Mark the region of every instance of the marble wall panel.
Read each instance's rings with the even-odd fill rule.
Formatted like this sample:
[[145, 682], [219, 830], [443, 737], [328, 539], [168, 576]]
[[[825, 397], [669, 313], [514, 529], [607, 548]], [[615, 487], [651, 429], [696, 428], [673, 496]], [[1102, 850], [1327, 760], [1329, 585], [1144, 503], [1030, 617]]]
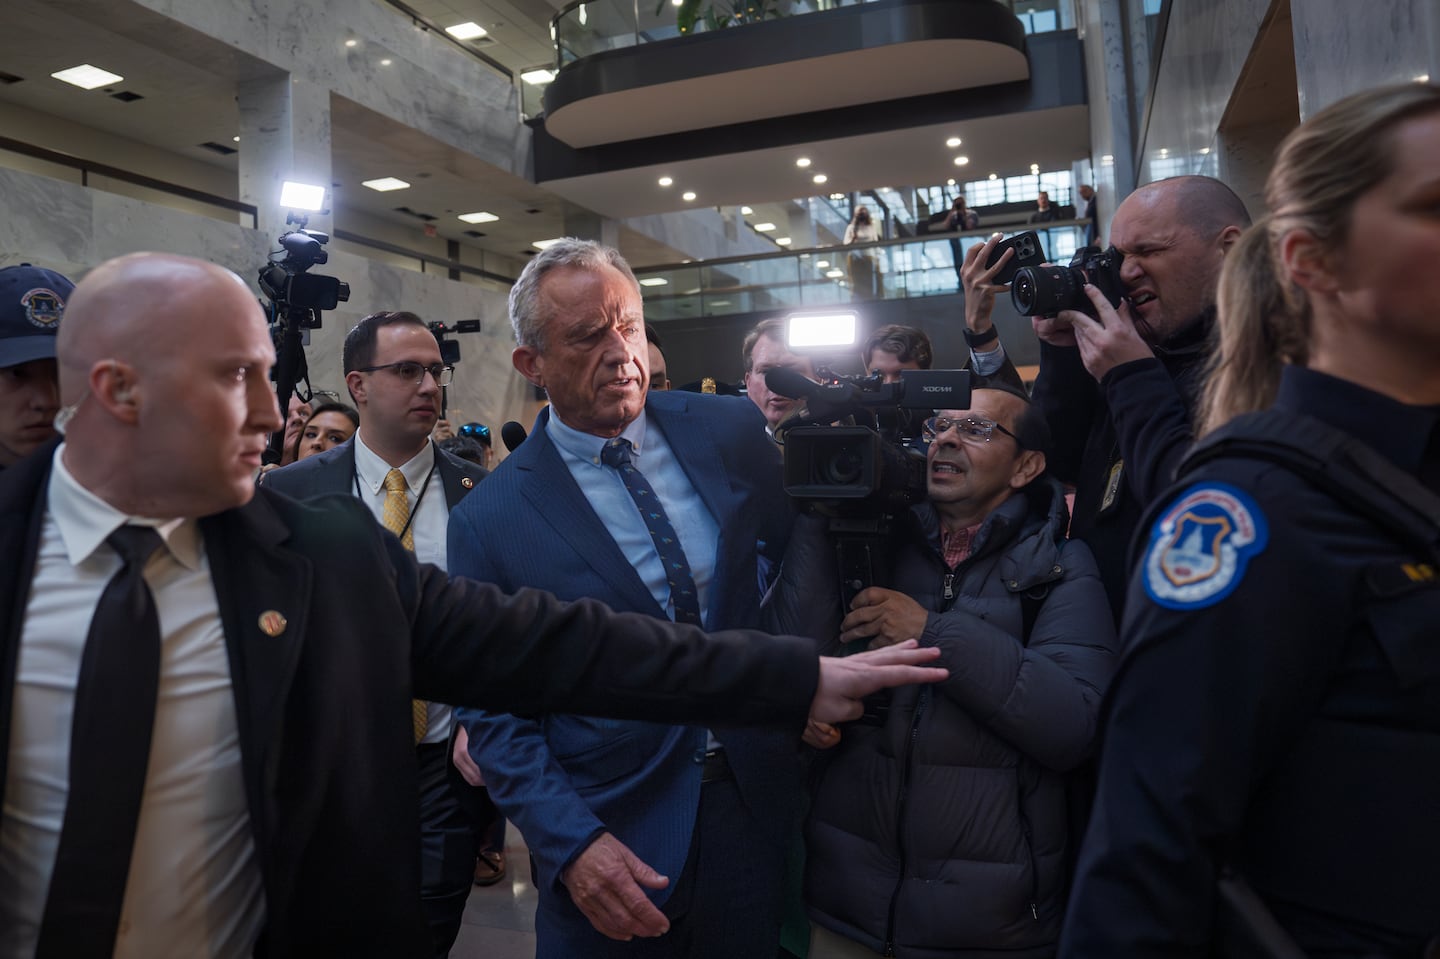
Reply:
[[1301, 115], [1302, 119], [1346, 95], [1372, 86], [1409, 81], [1424, 75], [1440, 81], [1440, 61], [1436, 61], [1440, 43], [1440, 5], [1433, 0], [1291, 0], [1291, 10]]

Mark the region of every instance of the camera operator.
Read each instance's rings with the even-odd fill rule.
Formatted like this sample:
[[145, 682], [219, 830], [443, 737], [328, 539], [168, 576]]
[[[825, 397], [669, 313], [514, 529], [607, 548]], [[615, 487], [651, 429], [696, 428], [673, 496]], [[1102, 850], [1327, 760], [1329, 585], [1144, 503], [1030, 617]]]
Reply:
[[[1064, 536], [1068, 517], [1061, 485], [1045, 473], [1048, 429], [1023, 392], [1003, 386], [974, 390], [968, 410], [944, 410], [926, 422], [928, 499], [895, 520], [887, 588], [871, 587], [858, 593], [842, 623], [839, 641], [881, 647], [918, 637], [922, 646], [937, 646], [952, 678], [932, 690], [900, 689], [876, 721], [836, 729], [813, 723], [806, 740], [822, 749], [807, 833], [806, 900], [814, 928], [811, 959], [863, 956], [936, 957], [988, 954], [1039, 956], [1053, 953], [1064, 911], [1068, 868], [1080, 837], [1068, 835], [1067, 774], [1091, 755], [1100, 700], [1113, 672], [1117, 639], [1089, 548]], [[837, 577], [819, 583], [822, 563], [814, 563], [806, 596], [833, 596]], [[798, 524], [792, 557], [817, 528]]]
[[1117, 209], [1111, 227], [1111, 241], [1124, 258], [1118, 273], [1128, 299], [1115, 309], [1093, 286], [1086, 289], [1100, 319], [1069, 309], [1054, 317], [1032, 317], [1032, 325], [1041, 342], [1041, 362], [1033, 397], [1056, 439], [1049, 465], [1058, 478], [1076, 487], [1072, 533], [1092, 548], [1117, 620], [1125, 597], [1127, 551], [1143, 510], [1168, 483], [1194, 435], [1192, 423], [1215, 311], [1215, 296], [1224, 255], [1250, 221], [1241, 200], [1222, 182], [1208, 177], [1184, 176], [1155, 182], [1135, 190]]

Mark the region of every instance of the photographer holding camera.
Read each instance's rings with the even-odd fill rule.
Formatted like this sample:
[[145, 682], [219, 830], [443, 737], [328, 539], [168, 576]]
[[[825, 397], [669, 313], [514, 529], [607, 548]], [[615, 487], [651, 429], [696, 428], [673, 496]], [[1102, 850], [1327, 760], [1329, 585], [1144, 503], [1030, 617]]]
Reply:
[[1111, 225], [1112, 250], [1093, 259], [1109, 259], [1107, 270], [1125, 296], [1117, 306], [1092, 284], [1083, 288], [1095, 315], [1075, 309], [1061, 310], [1057, 316], [1032, 316], [1032, 325], [1041, 342], [1041, 362], [1033, 396], [1055, 439], [1049, 466], [1058, 478], [1076, 486], [1072, 534], [1092, 547], [1117, 621], [1125, 597], [1127, 551], [1143, 510], [1170, 482], [1176, 466], [1193, 439], [1194, 410], [1209, 346], [1219, 276], [1224, 256], [1251, 220], [1238, 196], [1220, 181], [1204, 176], [1184, 176], [1154, 182], [1132, 192], [1118, 208]]
[[[975, 389], [966, 409], [944, 410], [927, 421], [927, 499], [893, 519], [889, 568], [879, 572], [896, 588], [870, 587], [858, 593], [840, 626], [839, 642], [882, 647], [918, 637], [922, 646], [938, 646], [951, 678], [931, 689], [901, 688], [875, 718], [837, 729], [813, 722], [806, 741], [821, 748], [807, 833], [806, 901], [814, 925], [811, 959], [883, 955], [903, 957], [1053, 955], [1064, 911], [1068, 869], [1080, 836], [1071, 834], [1066, 775], [1091, 755], [1100, 701], [1114, 668], [1117, 638], [1089, 548], [1064, 536], [1068, 518], [1061, 485], [1045, 473], [1048, 429], [1023, 392], [1006, 387]], [[804, 596], [831, 597], [840, 578], [814, 561]], [[798, 524], [792, 557], [816, 527]], [[819, 548], [807, 556], [834, 556]]]

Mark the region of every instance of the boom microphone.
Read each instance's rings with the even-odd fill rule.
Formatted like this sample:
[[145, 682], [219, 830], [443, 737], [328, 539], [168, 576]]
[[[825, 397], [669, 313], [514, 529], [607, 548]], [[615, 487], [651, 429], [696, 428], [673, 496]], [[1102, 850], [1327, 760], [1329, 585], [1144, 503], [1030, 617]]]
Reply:
[[527, 432], [524, 426], [515, 421], [508, 421], [502, 425], [500, 432], [502, 441], [509, 452], [513, 452], [527, 439]]

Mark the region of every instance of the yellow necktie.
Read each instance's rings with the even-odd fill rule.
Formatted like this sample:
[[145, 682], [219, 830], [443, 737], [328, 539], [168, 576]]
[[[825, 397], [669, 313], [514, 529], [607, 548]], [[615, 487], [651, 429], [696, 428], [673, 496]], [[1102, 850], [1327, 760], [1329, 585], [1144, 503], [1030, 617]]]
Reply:
[[[414, 551], [414, 538], [412, 525], [410, 521], [410, 506], [408, 500], [408, 485], [402, 471], [392, 468], [385, 477], [384, 486], [387, 493], [383, 508], [383, 524], [390, 531], [401, 537], [402, 544], [407, 550]], [[417, 744], [424, 738], [428, 725], [427, 702], [416, 698], [412, 702], [412, 720], [414, 740]]]

